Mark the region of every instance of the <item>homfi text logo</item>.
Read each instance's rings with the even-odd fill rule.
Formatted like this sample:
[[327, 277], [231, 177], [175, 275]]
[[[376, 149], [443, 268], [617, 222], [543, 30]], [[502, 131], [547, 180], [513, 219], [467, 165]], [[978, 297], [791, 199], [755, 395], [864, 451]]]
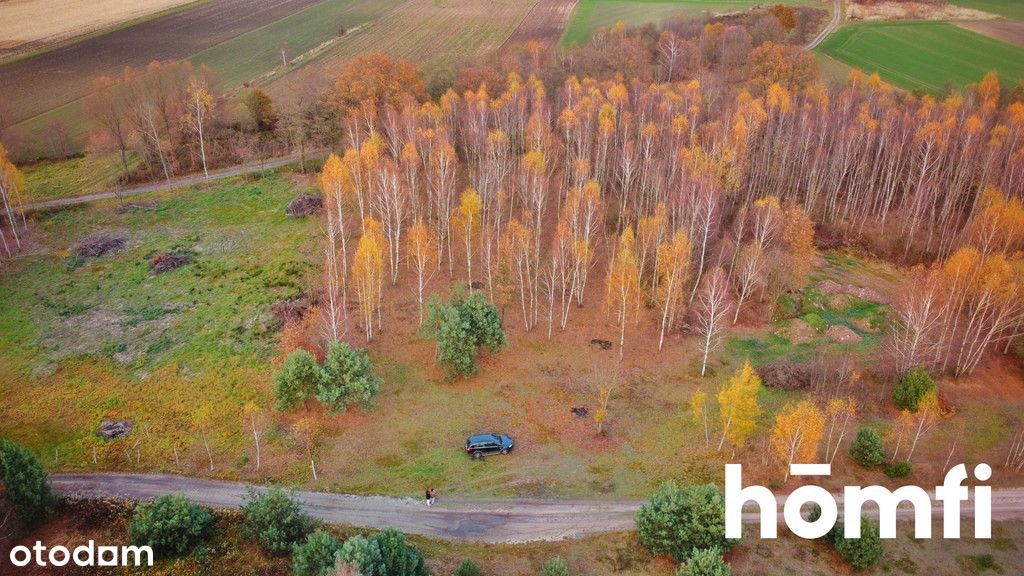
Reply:
[[97, 546], [92, 539], [85, 544], [70, 550], [64, 546], [48, 547], [38, 540], [31, 549], [23, 545], [15, 546], [10, 553], [10, 562], [17, 567], [25, 567], [31, 564], [40, 567], [52, 566], [63, 567], [71, 563], [80, 567], [102, 567], [153, 566], [153, 549], [149, 546]]
[[[882, 486], [847, 486], [842, 493], [844, 533], [845, 538], [860, 538], [862, 508], [869, 502], [877, 505], [881, 539], [896, 538], [897, 509], [901, 503], [909, 503], [913, 509], [914, 537], [920, 539], [931, 538], [932, 498], [928, 491], [916, 486], [908, 485], [892, 490]], [[725, 475], [725, 496], [726, 538], [737, 539], [742, 536], [743, 506], [750, 501], [758, 506], [761, 538], [777, 539], [778, 499], [767, 487], [756, 485], [742, 487], [742, 464], [727, 464]], [[822, 486], [806, 485], [798, 488], [787, 496], [783, 508], [783, 519], [792, 533], [806, 539], [815, 539], [827, 535], [838, 521], [839, 505], [835, 496]], [[968, 502], [970, 489], [962, 484], [968, 477], [966, 465], [960, 464], [948, 471], [941, 486], [934, 489], [934, 499], [942, 504], [943, 538], [960, 539], [961, 502]], [[991, 486], [975, 486], [973, 493], [974, 538], [991, 539]], [[789, 471], [794, 476], [831, 476], [829, 464], [792, 464]], [[981, 482], [988, 481], [992, 473], [991, 466], [980, 464], [974, 468], [974, 477]], [[807, 505], [817, 505], [822, 512], [814, 522], [804, 518], [800, 511]]]

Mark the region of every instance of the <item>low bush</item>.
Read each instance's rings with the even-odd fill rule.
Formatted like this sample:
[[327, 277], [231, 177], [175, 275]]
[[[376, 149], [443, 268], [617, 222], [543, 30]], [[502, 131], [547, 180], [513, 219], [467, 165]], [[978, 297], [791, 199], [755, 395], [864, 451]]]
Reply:
[[541, 572], [541, 576], [569, 576], [570, 573], [566, 561], [559, 557], [548, 560], [542, 567]]
[[881, 557], [884, 551], [883, 545], [879, 535], [879, 526], [875, 521], [862, 516], [861, 525], [861, 534], [859, 538], [845, 538], [843, 530], [838, 523], [834, 543], [836, 550], [846, 563], [856, 570], [862, 570], [875, 564]]
[[261, 494], [251, 488], [242, 509], [244, 520], [241, 526], [242, 537], [256, 540], [265, 551], [274, 555], [282, 555], [291, 552], [294, 546], [304, 540], [313, 529], [313, 521], [301, 511], [301, 507], [293, 495], [279, 488], [271, 488]]
[[874, 428], [870, 427], [862, 427], [858, 432], [855, 439], [850, 448], [850, 457], [861, 466], [869, 469], [878, 467], [884, 463], [886, 456], [884, 445], [880, 436]]
[[698, 549], [694, 551], [690, 558], [679, 567], [675, 576], [731, 576], [731, 569], [722, 556], [721, 550], [714, 548], [708, 549]]
[[903, 461], [890, 464], [885, 469], [885, 474], [891, 478], [896, 479], [906, 478], [912, 474], [912, 466], [910, 462]]
[[214, 520], [212, 512], [208, 509], [192, 502], [180, 494], [169, 494], [157, 498], [153, 502], [139, 505], [128, 528], [132, 543], [139, 546], [150, 546], [157, 557], [177, 557], [188, 553], [207, 536]]
[[672, 480], [663, 484], [650, 500], [641, 507], [636, 516], [637, 530], [641, 544], [653, 554], [668, 553], [679, 562], [688, 559], [696, 549], [718, 548], [726, 551], [737, 542], [725, 539], [725, 511], [723, 495], [717, 487], [711, 484], [679, 487]]
[[479, 567], [471, 560], [467, 558], [462, 560], [453, 574], [453, 576], [483, 576], [483, 574]]
[[936, 387], [928, 372], [920, 368], [916, 368], [903, 374], [893, 390], [893, 399], [896, 406], [901, 409], [916, 412], [922, 399], [930, 392], [934, 392]]
[[317, 529], [308, 536], [305, 542], [295, 545], [293, 551], [292, 571], [294, 576], [329, 576], [335, 572], [336, 556], [341, 547], [341, 543], [331, 534], [321, 529]]

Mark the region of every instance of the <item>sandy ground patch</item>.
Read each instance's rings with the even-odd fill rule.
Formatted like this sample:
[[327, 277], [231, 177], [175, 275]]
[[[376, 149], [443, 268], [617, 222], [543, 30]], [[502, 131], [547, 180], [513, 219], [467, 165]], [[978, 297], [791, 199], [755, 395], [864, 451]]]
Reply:
[[1024, 22], [1001, 20], [989, 20], [987, 21], [957, 22], [956, 25], [962, 28], [1001, 40], [1015, 45], [1024, 47]]
[[887, 1], [869, 5], [850, 3], [847, 8], [847, 17], [852, 20], [904, 20], [909, 19], [932, 20], [988, 20], [1000, 17], [994, 14], [949, 4], [931, 4], [915, 2], [903, 2]]
[[133, 0], [129, 3], [122, 0], [93, 0], [89, 2], [69, 2], [65, 0], [0, 0], [0, 56], [18, 53], [22, 51], [96, 31], [190, 2], [195, 0]]

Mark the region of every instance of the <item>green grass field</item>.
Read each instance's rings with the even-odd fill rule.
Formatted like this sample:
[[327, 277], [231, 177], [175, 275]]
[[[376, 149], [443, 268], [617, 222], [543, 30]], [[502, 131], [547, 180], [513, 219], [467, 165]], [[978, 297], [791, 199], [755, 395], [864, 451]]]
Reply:
[[945, 22], [889, 22], [856, 24], [844, 26], [827, 38], [818, 49], [835, 58], [868, 73], [877, 72], [888, 82], [907, 89], [921, 88], [935, 93], [950, 81], [962, 85], [980, 81], [989, 70], [997, 70], [1004, 86], [1014, 86], [1024, 78], [1024, 49], [992, 38], [968, 31]]
[[1006, 18], [1013, 20], [1024, 20], [1024, 3], [1019, 0], [952, 0], [952, 3], [961, 6], [1001, 15]]
[[[85, 156], [64, 161], [42, 161], [22, 167], [25, 178], [28, 195], [32, 202], [85, 195], [110, 189], [115, 186], [122, 169], [121, 161], [117, 154], [90, 154]], [[132, 158], [128, 164], [133, 167], [139, 162]]]
[[[269, 392], [269, 361], [277, 342], [266, 326], [266, 310], [274, 300], [296, 296], [307, 283], [314, 223], [286, 218], [283, 207], [297, 192], [285, 176], [274, 175], [254, 180], [234, 179], [217, 185], [147, 197], [140, 208], [119, 211], [116, 201], [39, 216], [36, 237], [39, 248], [0, 274], [0, 391], [9, 399], [0, 406], [0, 436], [17, 438], [47, 457], [47, 465], [66, 466], [90, 453], [98, 418], [128, 415], [149, 427], [149, 455], [164, 459], [202, 398], [211, 403], [216, 441], [223, 449], [239, 439], [234, 422], [242, 401], [266, 402]], [[72, 253], [79, 241], [99, 230], [127, 238], [126, 250], [83, 261]], [[149, 274], [148, 260], [156, 254], [173, 250], [190, 252], [192, 264], [157, 276]], [[98, 446], [100, 462], [121, 466], [115, 443]], [[271, 255], [256, 238], [279, 247]]]
[[286, 42], [289, 61], [338, 36], [345, 30], [371, 22], [390, 9], [400, 4], [402, 0], [325, 0], [268, 25], [243, 34], [199, 53], [189, 59], [196, 65], [206, 65], [215, 71], [226, 87], [236, 86], [274, 69], [282, 64], [279, 45]]
[[[603, 26], [611, 26], [620, 20], [631, 27], [659, 21], [675, 14], [681, 13], [691, 17], [698, 16], [702, 13], [717, 13], [743, 10], [765, 3], [758, 0], [580, 0], [575, 9], [561, 39], [561, 45], [566, 46], [585, 43], [594, 31]], [[797, 0], [782, 2], [788, 4], [804, 4], [817, 5], [813, 0]]]

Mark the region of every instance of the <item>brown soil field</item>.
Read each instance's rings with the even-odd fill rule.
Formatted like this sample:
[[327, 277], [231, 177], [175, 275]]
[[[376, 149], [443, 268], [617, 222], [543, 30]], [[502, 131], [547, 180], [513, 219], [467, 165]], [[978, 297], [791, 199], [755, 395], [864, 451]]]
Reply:
[[304, 7], [314, 4], [317, 0], [213, 0], [194, 8], [160, 17], [0, 66], [0, 75], [4, 80], [5, 93], [15, 122], [20, 122], [78, 99], [85, 94], [92, 79], [103, 74], [116, 75], [126, 66], [143, 66], [154, 60], [181, 59], [243, 33], [275, 21]]
[[129, 3], [119, 0], [98, 0], [86, 3], [75, 3], [62, 0], [8, 0], [0, 3], [0, 58], [19, 54], [78, 36], [102, 30], [186, 4], [195, 0], [137, 0]]
[[536, 39], [553, 44], [557, 42], [564, 30], [579, 0], [540, 0], [527, 15], [510, 37], [506, 41], [505, 46], [532, 39]]
[[1024, 47], [1024, 22], [1003, 20], [989, 20], [984, 21], [956, 22], [957, 26], [975, 32], [992, 37], [1005, 42]]

